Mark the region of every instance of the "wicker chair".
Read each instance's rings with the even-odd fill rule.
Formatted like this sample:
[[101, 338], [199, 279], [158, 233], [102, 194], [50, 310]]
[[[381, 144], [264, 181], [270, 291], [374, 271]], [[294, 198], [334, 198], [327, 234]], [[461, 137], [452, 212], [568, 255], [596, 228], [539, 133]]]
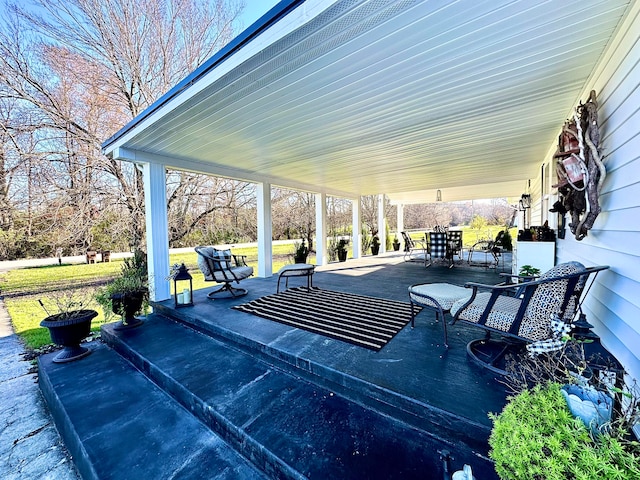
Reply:
[[[466, 348], [471, 358], [483, 366], [497, 373], [505, 374], [502, 363], [508, 353], [521, 349], [525, 344], [548, 339], [552, 336], [551, 319], [558, 318], [566, 323], [572, 323], [588, 289], [587, 284], [590, 276], [593, 281], [597, 273], [610, 267], [607, 266], [585, 267], [577, 262], [568, 262], [554, 267], [540, 276], [538, 280], [515, 284], [486, 285], [475, 283], [466, 283], [465, 287], [473, 289], [470, 298], [461, 300], [453, 304], [451, 311], [453, 323], [460, 322], [485, 330], [486, 334], [485, 338], [471, 341]], [[491, 334], [498, 334], [499, 340], [491, 339]]]
[[233, 282], [239, 283], [243, 280], [253, 275], [253, 268], [247, 266], [244, 255], [233, 255], [230, 250], [223, 250], [212, 247], [196, 247], [195, 250], [198, 254], [198, 265], [203, 274], [206, 281], [213, 281], [224, 284], [221, 287], [209, 293], [207, 297], [211, 299], [218, 298], [229, 298], [242, 296], [247, 294], [247, 290], [243, 288], [232, 287]]

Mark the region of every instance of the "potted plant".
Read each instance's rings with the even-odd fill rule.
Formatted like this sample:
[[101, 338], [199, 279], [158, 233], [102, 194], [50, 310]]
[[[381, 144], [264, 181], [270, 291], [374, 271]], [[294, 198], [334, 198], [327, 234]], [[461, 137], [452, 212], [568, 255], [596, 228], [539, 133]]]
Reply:
[[519, 276], [522, 277], [527, 277], [522, 280], [528, 280], [537, 277], [540, 273], [540, 269], [532, 266], [530, 265], [523, 265], [519, 270]]
[[125, 259], [120, 276], [111, 281], [108, 285], [97, 292], [96, 299], [103, 308], [107, 318], [112, 314], [120, 315], [121, 320], [113, 329], [120, 330], [128, 329], [140, 326], [144, 321], [134, 316], [148, 307], [147, 267], [145, 255], [141, 250], [135, 250], [133, 257]]
[[52, 362], [63, 363], [74, 361], [89, 355], [91, 351], [79, 344], [91, 333], [91, 320], [99, 314], [96, 310], [82, 308], [83, 303], [74, 298], [72, 294], [63, 293], [52, 298], [59, 312], [51, 315], [42, 300], [38, 301], [48, 315], [39, 325], [49, 329], [52, 342], [65, 348], [54, 358]]
[[393, 245], [393, 250], [395, 251], [399, 251], [400, 247], [400, 243], [398, 237], [396, 236], [398, 235], [394, 236]]
[[295, 242], [294, 245], [295, 250], [294, 255], [294, 262], [298, 264], [305, 264], [309, 253], [309, 249], [305, 243], [305, 238], [300, 242]]
[[507, 225], [504, 230], [503, 236], [501, 242], [504, 250], [509, 252], [513, 251], [513, 242], [511, 234]]
[[349, 243], [350, 242], [346, 239], [340, 239], [337, 244], [336, 249], [338, 260], [341, 262], [345, 262], [347, 258], [347, 247]]
[[380, 247], [380, 240], [378, 236], [379, 235], [374, 235], [372, 241], [371, 245], [371, 249], [372, 255], [378, 255]]

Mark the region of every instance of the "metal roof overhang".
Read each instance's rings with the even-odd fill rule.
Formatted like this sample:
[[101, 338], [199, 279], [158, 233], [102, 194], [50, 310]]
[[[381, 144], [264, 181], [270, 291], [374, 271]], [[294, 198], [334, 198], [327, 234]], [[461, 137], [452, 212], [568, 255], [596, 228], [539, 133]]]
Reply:
[[628, 8], [629, 0], [506, 1], [502, 0], [421, 1], [285, 0], [103, 145], [105, 155], [132, 161], [159, 162], [171, 167], [353, 198], [361, 195], [385, 193], [396, 203], [433, 202], [439, 189], [444, 201], [520, 196], [528, 180], [539, 175], [540, 164], [549, 153], [563, 123], [588, 85], [591, 75]]

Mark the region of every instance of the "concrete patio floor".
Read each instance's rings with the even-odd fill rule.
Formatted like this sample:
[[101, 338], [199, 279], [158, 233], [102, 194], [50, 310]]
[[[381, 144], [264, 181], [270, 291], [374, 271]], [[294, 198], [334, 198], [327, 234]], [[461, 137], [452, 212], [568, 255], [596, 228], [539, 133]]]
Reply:
[[[453, 471], [470, 463], [480, 478], [497, 478], [487, 455], [487, 440], [491, 426], [487, 413], [500, 411], [505, 402], [505, 387], [489, 373], [468, 360], [465, 344], [482, 333], [457, 324], [449, 329], [449, 350], [443, 346], [442, 326], [427, 309], [417, 316], [415, 329], [408, 325], [378, 353], [231, 309], [232, 305], [275, 293], [277, 278], [253, 278], [243, 282], [250, 294], [231, 300], [207, 300], [207, 288], [194, 292], [194, 307], [174, 309], [172, 301], [160, 302], [142, 327], [118, 333], [109, 325], [102, 328], [105, 345], [97, 346], [89, 357], [69, 364], [53, 364], [49, 355], [40, 359], [40, 383], [56, 423], [84, 478], [131, 478], [142, 475], [148, 478], [386, 478], [443, 478], [442, 451], [451, 451]], [[321, 288], [408, 302], [407, 287], [415, 283], [446, 282], [461, 285], [468, 281], [496, 284], [502, 280], [494, 268], [434, 265], [426, 269], [422, 264], [404, 262], [400, 253], [392, 253], [318, 267], [313, 284]], [[94, 411], [90, 420], [79, 411], [82, 404], [91, 404]], [[196, 467], [206, 459], [206, 476]]]

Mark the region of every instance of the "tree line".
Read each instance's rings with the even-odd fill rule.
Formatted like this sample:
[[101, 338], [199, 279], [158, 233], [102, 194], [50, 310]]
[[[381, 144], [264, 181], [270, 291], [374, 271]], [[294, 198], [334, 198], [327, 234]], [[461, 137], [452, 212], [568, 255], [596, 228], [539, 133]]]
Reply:
[[[0, 259], [80, 254], [90, 248], [119, 251], [144, 247], [144, 195], [141, 171], [133, 164], [106, 158], [101, 152], [101, 144], [232, 39], [242, 27], [238, 17], [245, 5], [239, 0], [32, 0], [5, 4], [5, 14], [0, 22]], [[167, 176], [167, 203], [169, 218], [169, 242], [172, 247], [256, 240], [255, 186], [249, 183], [180, 171], [168, 171]], [[275, 187], [272, 191], [274, 238], [307, 238], [311, 243], [315, 230], [315, 195]], [[463, 224], [478, 213], [461, 203], [445, 209], [445, 204], [406, 206], [404, 223], [407, 229], [439, 224]], [[351, 203], [343, 199], [330, 198], [327, 203], [330, 235], [350, 234]], [[377, 203], [374, 197], [364, 197], [362, 205], [363, 228], [372, 235], [377, 233]], [[488, 211], [490, 221], [505, 222], [510, 212], [508, 206]], [[390, 227], [395, 227], [394, 207], [386, 206]]]

